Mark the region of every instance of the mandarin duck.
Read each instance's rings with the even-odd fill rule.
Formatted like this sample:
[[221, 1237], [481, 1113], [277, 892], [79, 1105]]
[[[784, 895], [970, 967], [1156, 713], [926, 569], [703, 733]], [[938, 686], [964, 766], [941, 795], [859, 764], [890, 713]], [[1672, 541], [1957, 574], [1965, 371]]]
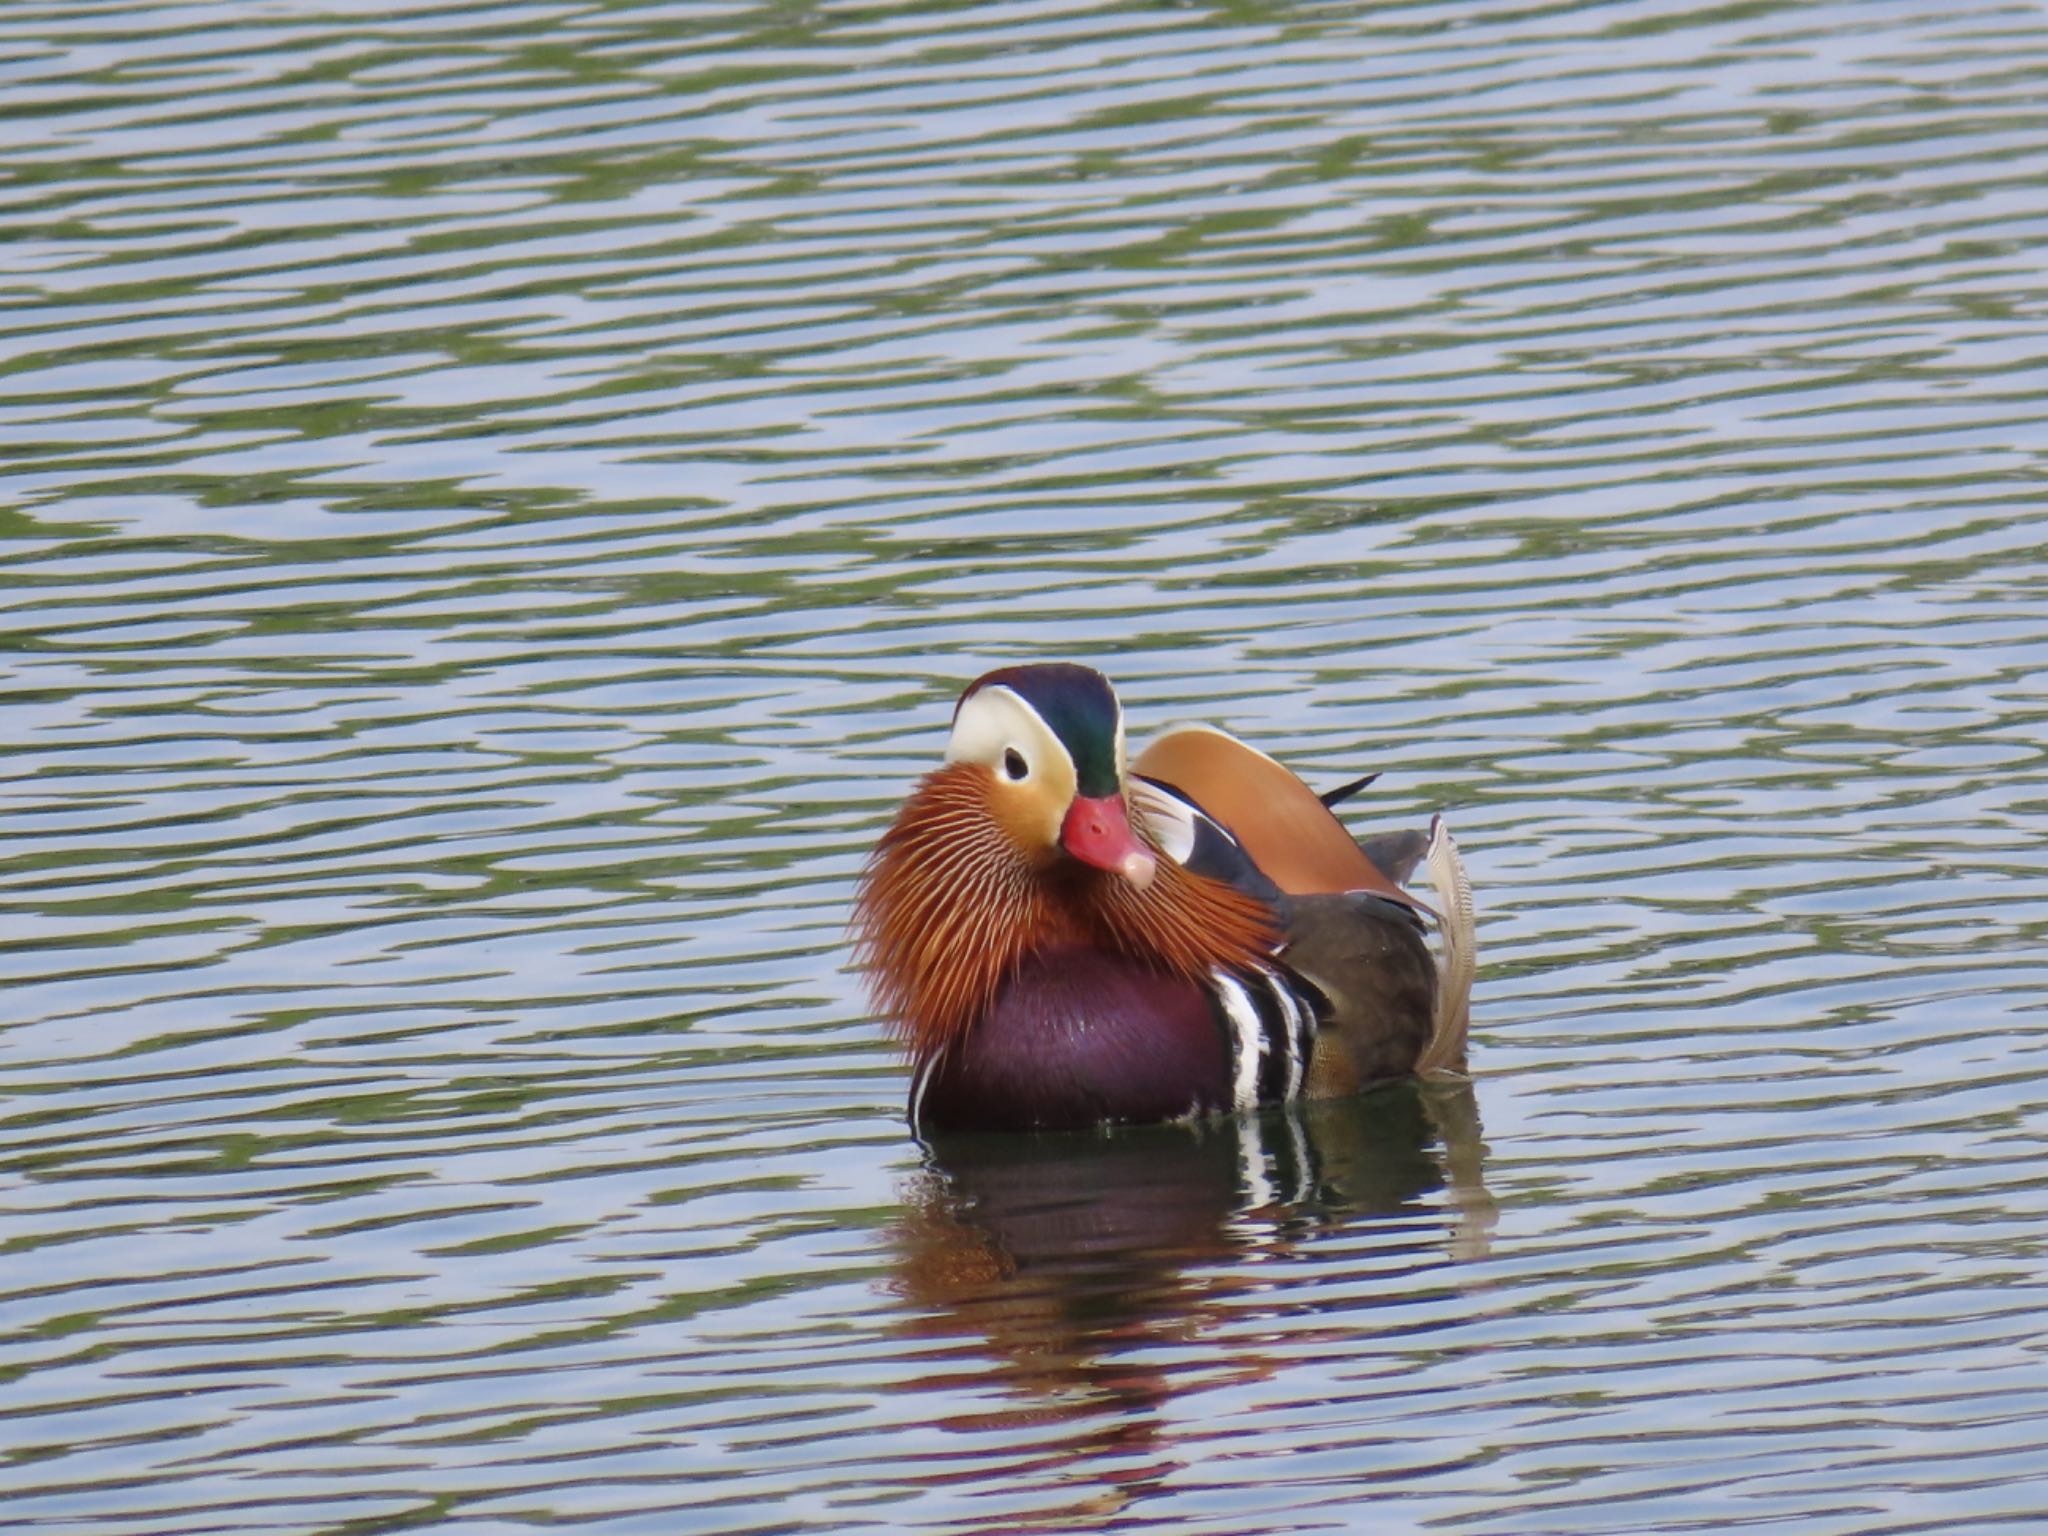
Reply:
[[[1469, 993], [1474, 971], [1472, 902], [1460, 858], [1439, 816], [1429, 829], [1354, 841], [1330, 809], [1370, 779], [1319, 795], [1274, 759], [1210, 726], [1172, 727], [1127, 765], [1122, 708], [1107, 678], [1084, 665], [1042, 664], [996, 669], [969, 685], [956, 706], [944, 764], [923, 777], [881, 839], [861, 880], [853, 914], [857, 951], [879, 1007], [898, 1027], [913, 1064], [909, 1121], [914, 1133], [1042, 1129], [1194, 1118], [1275, 1102], [1346, 1095], [1378, 1080], [1464, 1067]], [[1425, 858], [1441, 911], [1423, 904], [1400, 884]]]

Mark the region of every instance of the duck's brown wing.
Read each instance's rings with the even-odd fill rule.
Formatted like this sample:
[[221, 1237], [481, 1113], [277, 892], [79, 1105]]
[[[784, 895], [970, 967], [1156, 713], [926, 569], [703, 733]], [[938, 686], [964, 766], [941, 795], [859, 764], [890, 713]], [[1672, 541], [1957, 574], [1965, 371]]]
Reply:
[[1290, 896], [1367, 891], [1411, 908], [1421, 907], [1376, 865], [1313, 790], [1282, 764], [1219, 730], [1203, 726], [1179, 726], [1156, 738], [1135, 761], [1134, 771], [1180, 789], [1229, 832], [1267, 877]]
[[1367, 1084], [1414, 1073], [1431, 1047], [1439, 994], [1440, 974], [1415, 914], [1369, 894], [1299, 896], [1291, 901], [1285, 962], [1322, 995], [1322, 1025], [1305, 1088], [1310, 1097], [1334, 1097], [1355, 1092]]
[[[1331, 1027], [1321, 1038], [1338, 1042], [1326, 1049], [1320, 1040], [1309, 1077], [1309, 1092], [1319, 1096], [1339, 1094], [1388, 1076], [1466, 1071], [1470, 995], [1476, 971], [1473, 898], [1460, 855], [1441, 817], [1435, 817], [1427, 834], [1416, 834], [1440, 907], [1437, 953], [1431, 956], [1414, 915], [1368, 895], [1312, 896], [1292, 900], [1285, 960], [1323, 994]], [[1416, 854], [1403, 848], [1411, 865]]]
[[[1339, 1095], [1386, 1076], [1464, 1068], [1474, 965], [1472, 897], [1458, 852], [1439, 817], [1426, 832], [1397, 832], [1357, 842], [1309, 787], [1277, 761], [1214, 728], [1182, 725], [1155, 739], [1137, 759], [1135, 772], [1176, 787], [1228, 832], [1261, 873], [1289, 897], [1285, 961], [1324, 995], [1323, 1030], [1307, 1088], [1313, 1096]], [[1441, 913], [1399, 886], [1426, 859]], [[1433, 956], [1424, 938], [1423, 916], [1439, 929], [1438, 953]]]

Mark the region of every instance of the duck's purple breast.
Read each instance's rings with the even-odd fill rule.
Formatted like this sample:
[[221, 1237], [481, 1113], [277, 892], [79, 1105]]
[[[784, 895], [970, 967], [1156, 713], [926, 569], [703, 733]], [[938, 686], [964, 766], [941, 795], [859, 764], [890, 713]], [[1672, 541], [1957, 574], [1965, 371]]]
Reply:
[[1217, 1008], [1203, 988], [1118, 956], [1090, 950], [1060, 950], [1033, 956], [1005, 987], [988, 1013], [921, 1076], [913, 1102], [914, 1127], [919, 1133], [981, 1130], [1064, 1129], [1117, 1121], [1148, 1122], [1228, 1108], [1233, 1100], [1229, 1054]]

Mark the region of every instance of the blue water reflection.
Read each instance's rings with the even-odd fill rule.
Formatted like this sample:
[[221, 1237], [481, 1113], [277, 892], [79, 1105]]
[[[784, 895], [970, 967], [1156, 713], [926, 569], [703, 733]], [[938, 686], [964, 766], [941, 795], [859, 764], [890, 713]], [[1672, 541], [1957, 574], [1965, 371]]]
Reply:
[[[8, 1519], [68, 1536], [243, 1530], [1324, 1530], [2030, 1529], [2043, 1506], [2041, 932], [2048, 916], [2042, 404], [2048, 29], [2007, 3], [986, 5], [937, 9], [410, 1], [350, 9], [25, 0], [1, 9], [0, 686], [1, 1447]], [[1473, 1086], [1239, 1126], [924, 1152], [903, 1128], [904, 1071], [844, 961], [851, 882], [969, 678], [1002, 661], [1090, 659], [1117, 677], [1136, 734], [1185, 717], [1229, 725], [1321, 784], [1380, 769], [1360, 829], [1448, 810], [1481, 895]]]

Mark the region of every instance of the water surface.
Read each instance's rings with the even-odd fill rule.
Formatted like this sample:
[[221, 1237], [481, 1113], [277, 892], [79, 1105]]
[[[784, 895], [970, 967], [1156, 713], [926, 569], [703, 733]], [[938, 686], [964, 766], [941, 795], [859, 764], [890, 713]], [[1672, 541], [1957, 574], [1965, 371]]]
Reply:
[[[1058, 1531], [1877, 1532], [2037, 1526], [2048, 1497], [2042, 1266], [2048, 674], [2048, 21], [2022, 4], [993, 4], [962, 7], [595, 3], [143, 6], [22, 1], [0, 11], [0, 709], [1, 1452], [10, 1526], [70, 1536], [276, 1531]], [[936, 759], [952, 694], [985, 666], [1031, 656], [1093, 659], [1120, 680], [1135, 729], [1200, 717], [1236, 728], [1322, 783], [1380, 768], [1360, 827], [1450, 812], [1482, 897], [1474, 1083], [1199, 1130], [921, 1151], [900, 1122], [906, 1077], [843, 962], [850, 882], [909, 779]]]

